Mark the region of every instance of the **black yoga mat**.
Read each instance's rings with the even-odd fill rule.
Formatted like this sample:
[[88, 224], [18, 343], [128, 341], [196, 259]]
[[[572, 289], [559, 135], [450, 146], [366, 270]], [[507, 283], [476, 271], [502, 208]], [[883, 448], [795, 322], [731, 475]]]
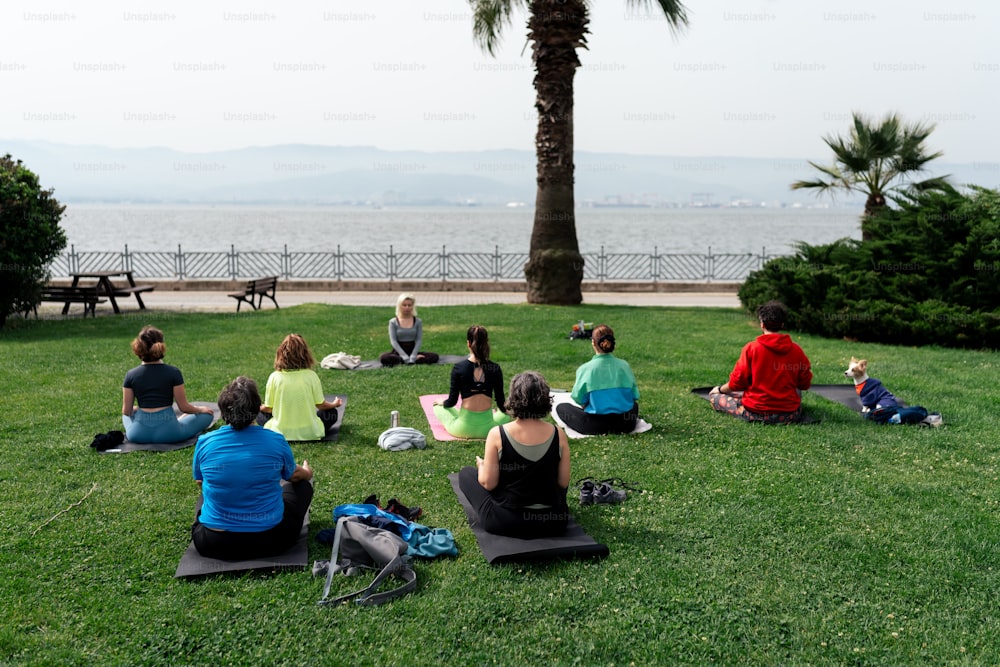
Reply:
[[562, 536], [544, 538], [522, 539], [492, 534], [485, 531], [479, 525], [477, 514], [460, 488], [457, 473], [447, 475], [454, 491], [466, 514], [467, 519], [484, 556], [490, 564], [541, 561], [560, 559], [603, 558], [609, 556], [609, 549], [606, 545], [598, 543], [584, 531], [582, 527], [570, 516], [566, 531]]

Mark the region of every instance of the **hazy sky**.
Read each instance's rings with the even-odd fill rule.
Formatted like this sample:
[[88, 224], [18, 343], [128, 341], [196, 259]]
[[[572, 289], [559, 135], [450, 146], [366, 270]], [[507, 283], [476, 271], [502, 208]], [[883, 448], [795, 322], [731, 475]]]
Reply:
[[[298, 0], [294, 2], [120, 2], [48, 0], [7, 0], [0, 8], [0, 151], [4, 139], [34, 139], [125, 147], [164, 146], [193, 152], [285, 143], [374, 146], [392, 150], [533, 149], [535, 119], [531, 64], [523, 12], [516, 15], [496, 59], [485, 56], [472, 39], [470, 8], [466, 0]], [[997, 0], [893, 1], [689, 0], [690, 27], [675, 38], [655, 9], [629, 9], [624, 0], [593, 2], [589, 44], [576, 78], [576, 146], [578, 150], [666, 155], [827, 158], [821, 135], [845, 130], [852, 109], [877, 115], [896, 110], [908, 119], [938, 123], [929, 145], [949, 161], [1000, 164], [1000, 4]]]

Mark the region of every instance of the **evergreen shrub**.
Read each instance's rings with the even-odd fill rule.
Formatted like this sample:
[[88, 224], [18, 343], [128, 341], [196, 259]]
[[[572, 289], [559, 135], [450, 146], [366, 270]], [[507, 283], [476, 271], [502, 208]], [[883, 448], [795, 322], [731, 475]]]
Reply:
[[773, 259], [748, 277], [738, 292], [742, 303], [751, 312], [771, 298], [785, 302], [791, 312], [790, 328], [830, 337], [910, 345], [935, 345], [966, 348], [1000, 348], [1000, 192], [973, 186], [966, 194], [953, 189], [917, 194], [901, 200], [898, 208], [883, 210], [869, 226], [873, 237], [869, 242], [844, 239], [825, 245], [798, 244], [795, 256]]

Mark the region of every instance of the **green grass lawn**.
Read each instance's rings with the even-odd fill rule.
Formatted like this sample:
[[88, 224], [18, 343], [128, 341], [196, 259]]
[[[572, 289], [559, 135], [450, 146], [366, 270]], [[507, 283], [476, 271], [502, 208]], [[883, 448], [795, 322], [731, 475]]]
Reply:
[[[501, 305], [421, 308], [427, 349], [459, 355], [469, 323], [484, 324], [507, 379], [523, 369], [540, 370], [554, 388], [571, 388], [576, 367], [591, 356], [588, 344], [565, 339], [574, 320], [606, 322], [615, 327], [619, 355], [633, 364], [642, 394], [641, 415], [655, 427], [646, 434], [572, 440], [573, 478], [618, 476], [642, 488], [619, 506], [572, 506], [578, 521], [612, 552], [604, 561], [493, 567], [484, 561], [446, 477], [481, 454], [481, 443], [429, 441], [428, 449], [386, 453], [375, 444], [396, 409], [403, 424], [429, 432], [416, 396], [447, 391], [449, 366], [411, 367], [359, 372], [319, 371], [326, 391], [350, 396], [339, 443], [294, 443], [296, 458], [308, 458], [317, 473], [311, 533], [333, 526], [332, 508], [373, 494], [424, 507], [423, 524], [451, 529], [460, 549], [459, 557], [417, 562], [418, 591], [379, 608], [318, 608], [323, 582], [304, 571], [175, 581], [173, 572], [187, 545], [197, 489], [190, 476], [192, 451], [98, 455], [88, 446], [95, 434], [120, 428], [121, 379], [135, 361], [128, 346], [147, 322], [165, 330], [168, 362], [182, 368], [190, 400], [215, 400], [222, 385], [240, 373], [266, 381], [277, 344], [289, 331], [304, 334], [317, 358], [340, 350], [371, 359], [387, 348], [387, 311], [375, 308], [309, 305], [240, 315], [155, 313], [66, 320], [12, 320], [0, 334], [0, 565], [0, 663], [23, 665], [322, 665], [985, 664], [1000, 664], [1000, 522], [998, 353], [866, 344], [794, 335], [813, 362], [816, 383], [839, 383], [851, 355], [869, 358], [872, 373], [901, 399], [944, 414], [944, 428], [869, 425], [848, 409], [809, 394], [803, 401], [819, 425], [755, 427], [715, 413], [689, 389], [724, 381], [740, 349], [758, 330], [741, 314], [732, 310], [585, 306], [573, 308]], [[310, 560], [329, 558], [329, 549], [310, 541]], [[356, 590], [359, 581], [341, 577], [334, 592]]]

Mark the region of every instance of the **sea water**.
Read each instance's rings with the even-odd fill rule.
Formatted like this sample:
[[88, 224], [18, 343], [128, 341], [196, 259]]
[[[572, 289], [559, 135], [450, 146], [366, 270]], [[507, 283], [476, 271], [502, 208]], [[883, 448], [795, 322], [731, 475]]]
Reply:
[[[529, 207], [402, 207], [398, 208], [171, 205], [95, 205], [69, 204], [61, 223], [75, 251], [122, 251], [127, 243], [130, 252], [175, 251], [258, 251], [287, 249], [294, 251], [387, 252], [391, 246], [396, 252], [501, 252], [527, 252], [535, 212]], [[791, 254], [796, 243], [823, 244], [842, 238], [860, 238], [859, 211], [835, 208], [579, 208], [574, 219], [581, 252], [634, 253], [743, 253]]]

